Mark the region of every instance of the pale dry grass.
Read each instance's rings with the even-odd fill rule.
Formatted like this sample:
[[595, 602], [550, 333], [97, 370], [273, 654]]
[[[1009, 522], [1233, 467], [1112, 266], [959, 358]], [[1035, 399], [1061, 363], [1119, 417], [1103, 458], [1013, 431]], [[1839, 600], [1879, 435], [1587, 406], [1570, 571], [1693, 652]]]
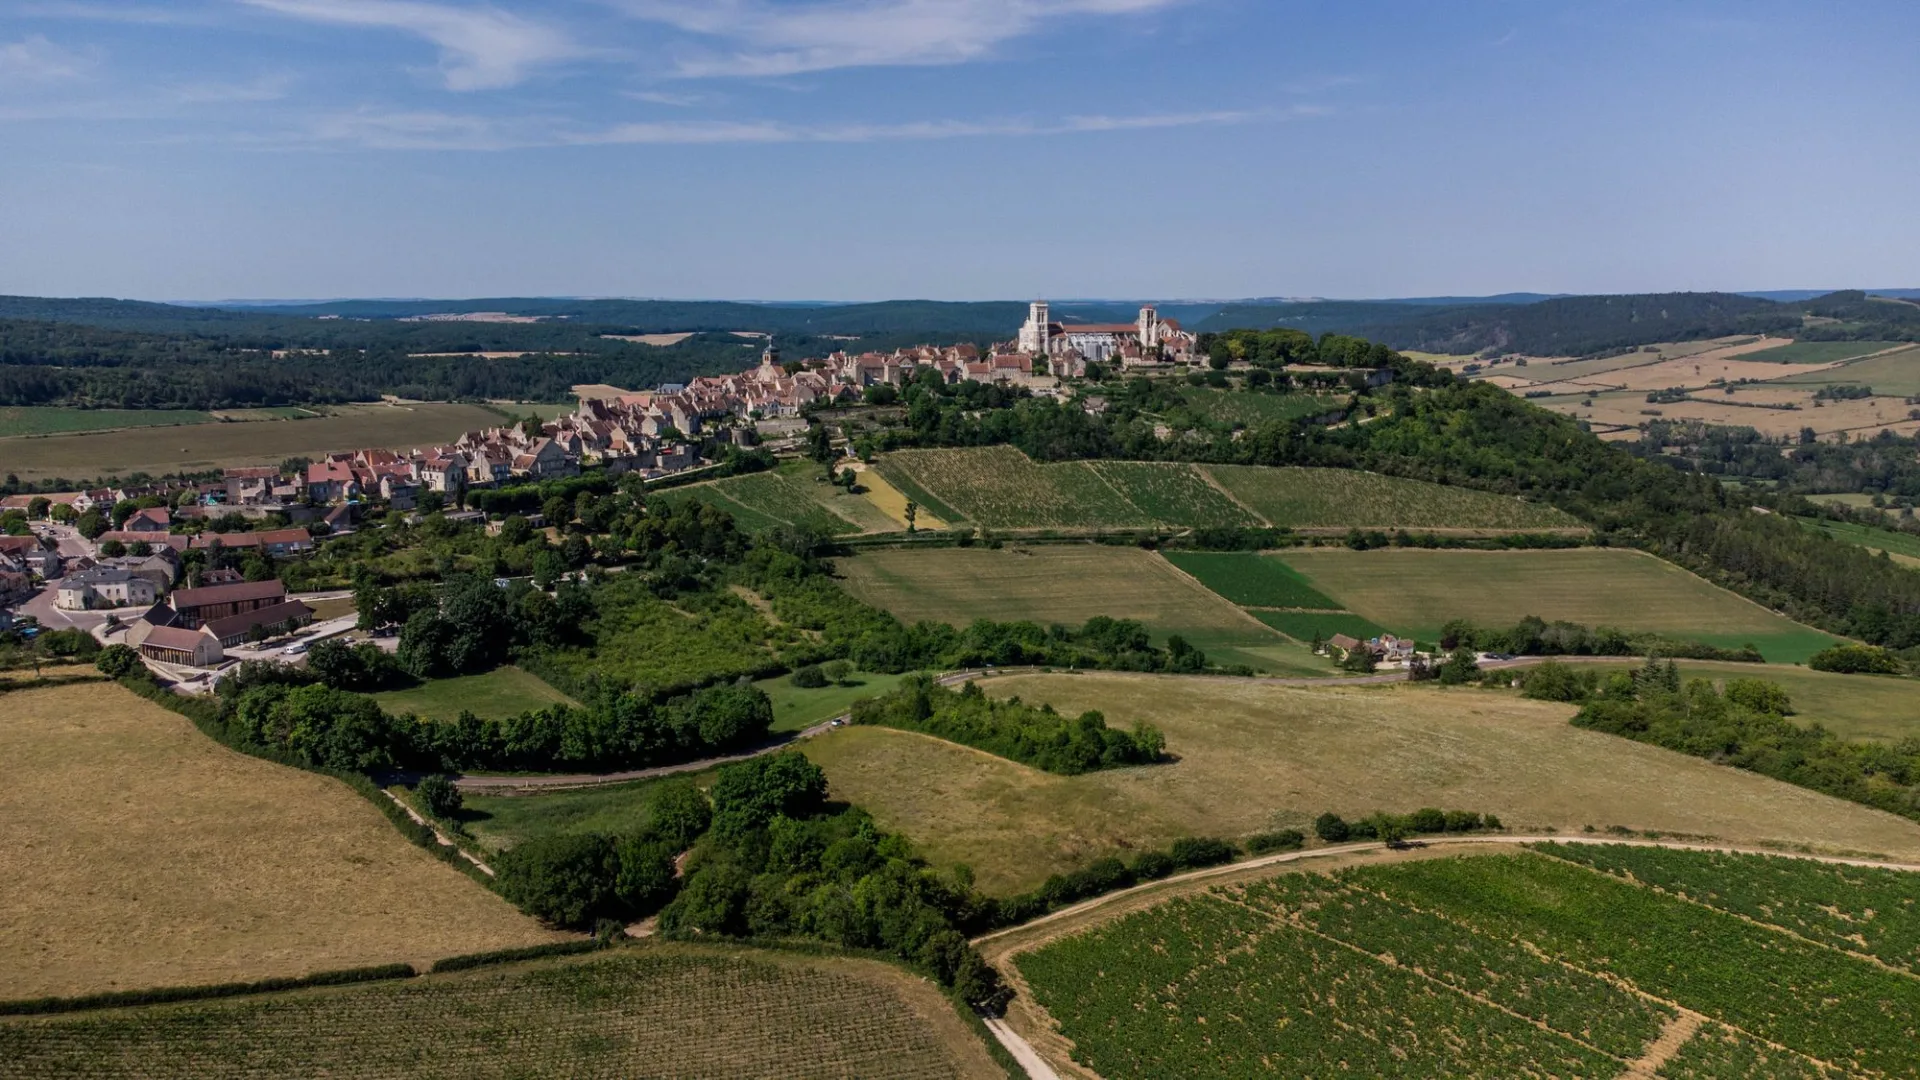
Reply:
[[183, 718], [109, 683], [16, 691], [0, 697], [0, 818], [7, 830], [0, 852], [0, 999], [297, 975], [325, 969], [401, 961], [423, 964], [442, 956], [560, 939], [454, 869], [407, 843], [376, 808], [335, 780], [250, 758], [214, 744]]
[[1066, 714], [1099, 708], [1113, 726], [1149, 721], [1163, 730], [1176, 763], [1063, 778], [931, 737], [879, 728], [847, 727], [806, 742], [804, 752], [827, 771], [833, 795], [873, 811], [882, 826], [903, 832], [940, 865], [967, 863], [990, 894], [1033, 888], [1049, 874], [1082, 866], [1098, 857], [1163, 846], [1180, 835], [1242, 836], [1278, 827], [1303, 827], [1324, 810], [1351, 816], [1435, 806], [1495, 813], [1515, 829], [1624, 826], [1712, 836], [1735, 842], [1874, 852], [1909, 860], [1920, 857], [1920, 824], [1700, 759], [1571, 726], [1572, 708], [1477, 690], [1396, 687], [1299, 688], [1256, 682], [1113, 674], [1009, 676], [983, 683], [992, 694], [1051, 704]]
[[[1836, 436], [1839, 431], [1868, 436], [1884, 428], [1898, 433], [1917, 425], [1907, 417], [1912, 408], [1900, 398], [1882, 397], [1814, 403], [1814, 387], [1793, 387], [1783, 384], [1741, 386], [1734, 395], [1725, 396], [1724, 401], [1799, 405], [1796, 409], [1758, 408], [1724, 403], [1718, 389], [1698, 390], [1692, 399], [1671, 403], [1649, 404], [1641, 391], [1601, 393], [1590, 407], [1583, 399], [1573, 398], [1538, 402], [1549, 409], [1597, 424], [1637, 426], [1654, 419], [1693, 420], [1724, 426], [1750, 427], [1769, 436], [1793, 436], [1809, 426], [1822, 436]], [[1659, 416], [1646, 415], [1650, 409]]]

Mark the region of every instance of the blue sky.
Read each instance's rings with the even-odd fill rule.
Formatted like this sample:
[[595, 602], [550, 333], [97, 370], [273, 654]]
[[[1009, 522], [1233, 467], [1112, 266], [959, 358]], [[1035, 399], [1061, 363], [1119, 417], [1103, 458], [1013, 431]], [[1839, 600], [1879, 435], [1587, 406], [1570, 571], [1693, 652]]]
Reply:
[[1914, 139], [1920, 4], [1889, 3], [1187, 0], [98, 0], [0, 1], [0, 292], [152, 298], [588, 295], [794, 299], [1331, 296], [1920, 285], [1920, 139]]

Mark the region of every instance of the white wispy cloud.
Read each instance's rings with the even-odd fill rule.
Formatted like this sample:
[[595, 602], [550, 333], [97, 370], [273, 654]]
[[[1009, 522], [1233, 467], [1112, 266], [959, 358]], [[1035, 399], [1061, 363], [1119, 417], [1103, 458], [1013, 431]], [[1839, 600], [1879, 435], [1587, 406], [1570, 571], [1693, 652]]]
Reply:
[[797, 124], [768, 120], [696, 120], [624, 123], [597, 127], [568, 125], [535, 118], [507, 119], [432, 111], [384, 111], [368, 109], [332, 114], [318, 123], [301, 145], [341, 145], [375, 149], [487, 151], [562, 146], [865, 143], [994, 137], [1013, 138], [1271, 122], [1320, 115], [1325, 111], [1316, 107], [1300, 106], [1285, 109], [1235, 110], [1124, 115], [1088, 115], [1041, 119], [1019, 117], [979, 120], [938, 120], [883, 124]]
[[448, 89], [459, 91], [499, 88], [516, 85], [537, 67], [583, 55], [586, 51], [560, 29], [498, 9], [401, 0], [240, 0], [253, 7], [304, 20], [335, 25], [392, 29], [412, 34], [435, 44], [441, 51], [440, 69]]
[[35, 34], [14, 42], [0, 43], [0, 82], [31, 84], [59, 83], [83, 78], [99, 62], [93, 54], [68, 49], [56, 44], [43, 35]]
[[726, 48], [680, 55], [674, 63], [678, 74], [689, 77], [741, 76], [776, 77], [847, 67], [954, 64], [984, 58], [1006, 42], [1037, 32], [1045, 22], [1073, 16], [1137, 15], [1169, 8], [1189, 0], [819, 0], [815, 2], [779, 2], [775, 0], [612, 0], [619, 8], [638, 18], [670, 26], [682, 32], [729, 42]]

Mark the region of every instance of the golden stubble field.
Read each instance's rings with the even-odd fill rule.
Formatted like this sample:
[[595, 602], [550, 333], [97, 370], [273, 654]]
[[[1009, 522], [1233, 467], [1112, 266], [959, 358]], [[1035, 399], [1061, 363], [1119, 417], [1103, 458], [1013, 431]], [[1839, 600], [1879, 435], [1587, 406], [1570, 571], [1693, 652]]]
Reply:
[[969, 864], [983, 890], [1013, 893], [1103, 856], [1163, 845], [1182, 835], [1242, 836], [1278, 827], [1303, 827], [1324, 810], [1352, 816], [1433, 806], [1496, 813], [1509, 828], [1575, 831], [1612, 825], [1711, 836], [1730, 841], [1872, 852], [1908, 860], [1920, 858], [1920, 824], [1707, 761], [1569, 726], [1573, 708], [1484, 691], [1394, 687], [1301, 688], [1246, 681], [1114, 674], [1008, 676], [983, 682], [989, 693], [1051, 704], [1066, 714], [1099, 708], [1115, 727], [1150, 721], [1164, 732], [1175, 763], [1063, 778], [924, 735], [852, 726], [806, 742], [804, 752], [827, 771], [833, 796], [868, 808], [885, 828], [901, 830], [939, 865]]
[[274, 420], [123, 429], [115, 431], [0, 440], [0, 459], [5, 471], [29, 480], [54, 477], [83, 478], [144, 472], [155, 474], [279, 463], [292, 456], [320, 457], [330, 452], [370, 448], [409, 449], [452, 440], [463, 432], [507, 424], [504, 416], [476, 405], [440, 403], [396, 403], [335, 407], [324, 417], [296, 420]]
[[0, 917], [0, 999], [303, 975], [312, 971], [402, 961], [424, 964], [439, 957], [561, 939], [454, 869], [408, 843], [374, 807], [336, 781], [241, 755], [211, 742], [182, 717], [105, 682], [9, 692], [0, 698]]

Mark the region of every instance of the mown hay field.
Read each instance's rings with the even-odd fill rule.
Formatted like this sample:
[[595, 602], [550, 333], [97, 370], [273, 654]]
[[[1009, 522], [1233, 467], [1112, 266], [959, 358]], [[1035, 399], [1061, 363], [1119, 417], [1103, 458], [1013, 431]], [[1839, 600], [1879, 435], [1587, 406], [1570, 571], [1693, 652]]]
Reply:
[[1748, 843], [1871, 851], [1920, 862], [1920, 824], [1726, 766], [1570, 726], [1574, 708], [1478, 690], [1417, 687], [1288, 687], [1257, 681], [1090, 673], [1006, 676], [980, 683], [990, 694], [1049, 704], [1069, 715], [1096, 708], [1117, 728], [1147, 721], [1162, 730], [1176, 762], [1062, 778], [922, 734], [851, 726], [806, 741], [802, 750], [828, 772], [832, 796], [870, 809], [883, 827], [902, 832], [940, 865], [968, 864], [985, 890], [1001, 895], [1034, 887], [1050, 875], [1189, 835], [1240, 837], [1277, 828], [1306, 826], [1325, 810], [1351, 817], [1430, 806], [1492, 812], [1514, 829], [1624, 826], [1709, 836]]
[[1637, 632], [1655, 632], [1730, 647], [1752, 642], [1775, 663], [1800, 662], [1833, 642], [1832, 636], [1793, 622], [1653, 556], [1628, 550], [1591, 548], [1502, 552], [1399, 549], [1358, 552], [1334, 547], [1288, 551], [1283, 560], [1343, 606], [1398, 634], [1433, 641], [1444, 623], [1460, 617], [1484, 626], [1507, 627], [1528, 615]]
[[0, 999], [306, 975], [314, 971], [401, 961], [423, 964], [443, 956], [559, 940], [465, 875], [408, 843], [376, 808], [335, 780], [247, 757], [213, 743], [182, 718], [109, 682], [8, 692], [0, 709], [0, 814], [8, 839], [0, 848]]
[[1840, 918], [1872, 919], [1867, 906], [1912, 888], [1910, 872], [1829, 869], [1804, 862], [1587, 845], [1541, 845], [1435, 857], [1371, 861], [1322, 872], [1289, 872], [1188, 893], [1057, 938], [1004, 948], [1034, 1000], [1060, 1026], [1058, 1035], [1029, 1007], [1021, 1023], [1101, 1075], [1241, 1076], [1281, 1059], [1301, 1074], [1805, 1077], [1912, 1075], [1920, 1066], [1915, 1041], [1920, 982], [1875, 964], [1860, 939], [1821, 933]]
[[844, 586], [855, 596], [910, 623], [928, 619], [963, 627], [978, 619], [1078, 625], [1097, 615], [1138, 620], [1152, 630], [1158, 643], [1177, 633], [1221, 664], [1243, 663], [1269, 671], [1312, 674], [1326, 670], [1320, 661], [1177, 570], [1159, 556], [1141, 549], [1092, 545], [873, 550], [836, 562]]
[[541, 1076], [654, 1077], [882, 1077], [971, 1080], [1004, 1077], [979, 1039], [935, 986], [877, 961], [654, 943], [566, 960], [535, 962], [360, 986], [86, 1014], [0, 1021], [0, 1073], [47, 1078], [273, 1078], [293, 1076], [496, 1078]]
[[99, 433], [62, 435], [0, 442], [0, 458], [7, 462], [7, 470], [27, 479], [54, 477], [84, 478], [145, 472], [154, 474], [278, 463], [295, 456], [319, 457], [329, 452], [367, 448], [409, 449], [450, 440], [467, 431], [505, 424], [502, 414], [475, 405], [435, 403], [335, 407], [325, 416], [313, 419], [199, 424], [180, 427], [146, 427]]
[[0, 437], [7, 437], [110, 430], [120, 428], [209, 423], [214, 419], [211, 414], [196, 410], [124, 409], [82, 409], [54, 406], [0, 407]]
[[372, 694], [384, 710], [396, 714], [414, 713], [427, 720], [446, 722], [457, 720], [463, 711], [484, 718], [504, 718], [558, 704], [574, 705], [573, 699], [533, 675], [515, 666], [503, 666], [482, 674], [432, 680], [410, 688]]
[[1895, 560], [1920, 560], [1920, 535], [1846, 522], [1803, 518], [1797, 520], [1842, 541], [1864, 547], [1875, 552], [1887, 552]]
[[1230, 493], [1273, 525], [1295, 528], [1432, 529], [1471, 529], [1512, 530], [1581, 528], [1580, 522], [1553, 507], [1493, 493], [1355, 471], [1291, 467], [1211, 466], [1207, 470]]

